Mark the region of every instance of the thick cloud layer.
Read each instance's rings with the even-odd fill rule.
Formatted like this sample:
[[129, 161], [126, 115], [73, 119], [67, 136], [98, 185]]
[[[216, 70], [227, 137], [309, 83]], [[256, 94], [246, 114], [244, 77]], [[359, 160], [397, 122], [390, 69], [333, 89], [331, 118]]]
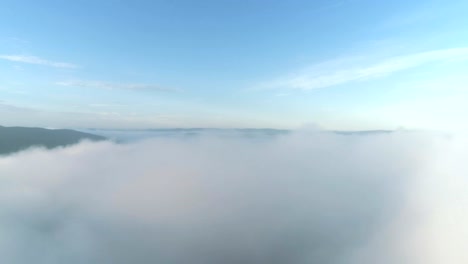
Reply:
[[401, 133], [362, 136], [356, 135], [345, 136], [322, 133], [297, 133], [261, 141], [238, 138], [219, 138], [212, 136], [184, 139], [155, 139], [130, 144], [98, 143], [85, 142], [72, 147], [48, 151], [40, 149], [30, 150], [0, 159], [0, 256], [4, 263], [20, 264], [27, 263], [49, 264], [63, 263], [117, 264], [121, 263], [222, 264], [395, 263], [468, 263], [465, 249], [468, 245], [467, 210], [467, 170], [464, 162], [468, 149], [464, 140], [419, 134]]

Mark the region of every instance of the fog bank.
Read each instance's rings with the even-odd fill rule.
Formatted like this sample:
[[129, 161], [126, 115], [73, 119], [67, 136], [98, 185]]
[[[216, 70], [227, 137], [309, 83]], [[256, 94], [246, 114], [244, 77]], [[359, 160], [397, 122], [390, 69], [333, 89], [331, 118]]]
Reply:
[[468, 142], [462, 137], [443, 137], [420, 133], [393, 133], [361, 136], [298, 132], [260, 141], [254, 141], [239, 137], [220, 138], [209, 135], [190, 139], [170, 138], [150, 139], [129, 144], [99, 143], [84, 142], [71, 147], [52, 150], [34, 149], [0, 158], [0, 255], [4, 263], [20, 264], [83, 263], [97, 264], [142, 263], [195, 264], [267, 264], [416, 263], [468, 263], [468, 229], [465, 224], [468, 220], [467, 170], [464, 160], [468, 153]]

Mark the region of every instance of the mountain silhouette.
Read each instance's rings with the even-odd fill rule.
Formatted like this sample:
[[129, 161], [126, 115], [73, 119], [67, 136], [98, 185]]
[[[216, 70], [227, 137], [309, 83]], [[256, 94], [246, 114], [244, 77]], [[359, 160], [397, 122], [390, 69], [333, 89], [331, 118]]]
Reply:
[[44, 147], [49, 149], [64, 146], [72, 145], [84, 140], [98, 141], [107, 139], [104, 137], [100, 136], [68, 129], [50, 129], [40, 128], [18, 127], [6, 127], [0, 126], [0, 155], [4, 155], [9, 154], [30, 148], [31, 147]]

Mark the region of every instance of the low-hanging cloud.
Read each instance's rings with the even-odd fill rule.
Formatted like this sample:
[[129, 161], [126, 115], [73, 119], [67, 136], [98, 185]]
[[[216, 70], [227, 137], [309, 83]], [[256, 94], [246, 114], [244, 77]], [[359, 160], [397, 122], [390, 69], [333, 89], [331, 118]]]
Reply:
[[467, 220], [466, 169], [462, 162], [467, 153], [466, 142], [418, 133], [396, 133], [376, 135], [338, 135], [315, 132], [303, 132], [260, 141], [231, 137], [202, 136], [188, 139], [153, 139], [129, 144], [99, 143], [86, 142], [67, 148], [51, 150], [34, 149], [0, 158], [0, 255], [4, 263], [22, 264], [81, 263], [117, 264], [122, 263], [223, 264], [390, 263], [467, 263], [466, 249], [468, 234], [464, 224]]

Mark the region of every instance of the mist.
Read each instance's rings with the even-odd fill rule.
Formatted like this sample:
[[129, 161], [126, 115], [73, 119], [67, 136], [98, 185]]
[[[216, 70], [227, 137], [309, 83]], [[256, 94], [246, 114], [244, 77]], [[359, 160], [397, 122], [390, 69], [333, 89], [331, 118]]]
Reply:
[[468, 191], [467, 169], [464, 160], [468, 155], [468, 141], [463, 137], [446, 137], [424, 133], [399, 132], [373, 135], [343, 135], [301, 131], [260, 141], [237, 137], [221, 137], [203, 135], [188, 139], [178, 138], [156, 138], [125, 144], [109, 142], [84, 142], [70, 147], [48, 150], [37, 148], [0, 158], [0, 255], [3, 263], [21, 264], [86, 263], [95, 264], [145, 263], [190, 264], [290, 264], [401, 263], [405, 264], [468, 263], [466, 249], [468, 245]]

